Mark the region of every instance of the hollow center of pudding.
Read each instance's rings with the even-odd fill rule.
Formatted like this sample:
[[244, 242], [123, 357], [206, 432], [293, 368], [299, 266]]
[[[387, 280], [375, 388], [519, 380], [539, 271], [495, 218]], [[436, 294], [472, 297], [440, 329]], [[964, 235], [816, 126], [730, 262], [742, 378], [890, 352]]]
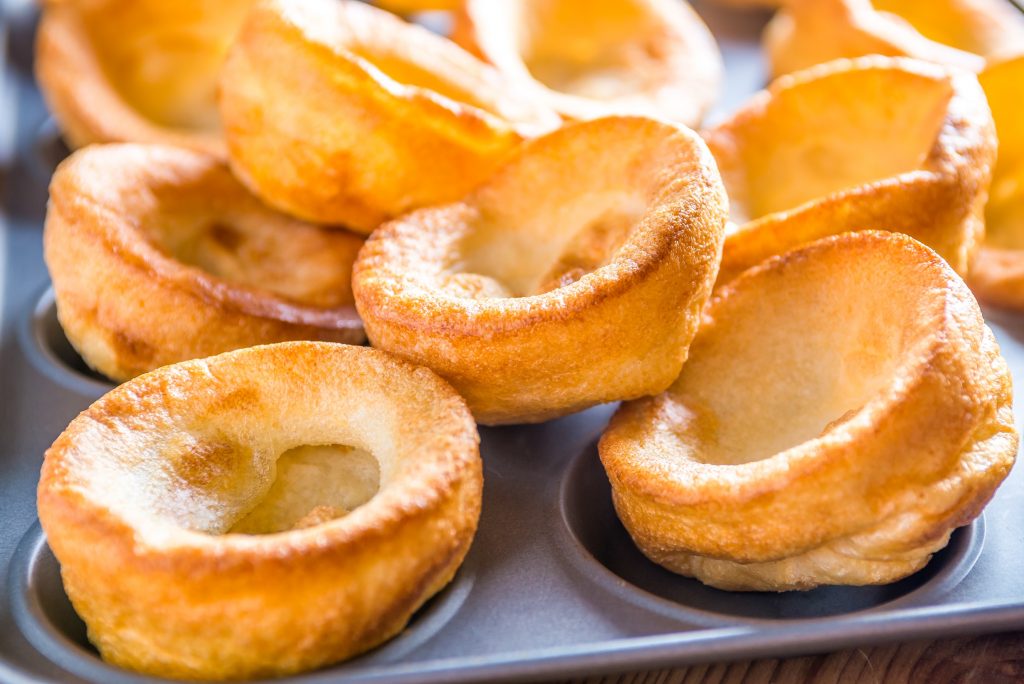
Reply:
[[556, 206], [539, 208], [534, 206], [509, 207], [515, 214], [484, 212], [461, 246], [461, 258], [456, 273], [449, 277], [448, 289], [470, 297], [520, 297], [541, 294], [570, 285], [591, 272], [609, 263], [634, 230], [647, 208], [646, 198], [640, 193], [608, 190], [594, 193], [582, 193]]
[[179, 435], [162, 444], [160, 459], [148, 459], [139, 464], [140, 473], [134, 479], [153, 489], [151, 496], [154, 513], [192, 531], [215, 535], [230, 533], [264, 534], [309, 527], [342, 517], [370, 500], [379, 491], [381, 478], [379, 462], [367, 451], [342, 445], [308, 445], [289, 449], [278, 455], [225, 439]]
[[108, 396], [100, 411], [101, 418], [88, 423], [92, 453], [80, 463], [91, 497], [132, 523], [153, 544], [162, 545], [177, 538], [179, 530], [215, 536], [231, 533], [265, 534], [320, 525], [352, 514], [394, 483], [399, 466], [392, 414], [384, 407], [352, 398], [330, 379], [310, 377], [303, 358], [297, 356], [293, 367], [291, 351], [270, 351], [246, 360], [220, 357], [169, 373], [148, 384]]
[[739, 224], [774, 213], [791, 209], [811, 200], [920, 168], [926, 163], [943, 125], [952, 90], [948, 81], [902, 72], [871, 69], [811, 81], [779, 93], [768, 104], [764, 111], [741, 121], [733, 128], [713, 132], [709, 140], [730, 196], [732, 220]]
[[215, 3], [136, 2], [118, 3], [115, 12], [111, 2], [99, 2], [82, 16], [91, 47], [111, 84], [123, 98], [143, 116], [160, 125], [195, 131], [218, 131], [220, 127], [216, 97], [220, 66], [234, 36], [253, 0], [223, 0]]
[[681, 374], [673, 388], [669, 423], [687, 458], [715, 465], [736, 465], [762, 460], [837, 429], [856, 417], [859, 411], [894, 382], [900, 366], [913, 357], [915, 345], [943, 311], [906, 291], [907, 264], [887, 264], [852, 251], [847, 259], [827, 258], [816, 264], [797, 264], [790, 273], [774, 274], [749, 283], [741, 297], [734, 296], [715, 312], [716, 326], [699, 334]]
[[309, 225], [261, 209], [250, 212], [243, 209], [228, 213], [211, 212], [209, 207], [198, 206], [189, 212], [184, 201], [174, 202], [172, 197], [163, 211], [147, 216], [141, 225], [145, 234], [158, 249], [179, 262], [195, 267], [227, 282], [271, 293], [296, 303], [321, 308], [335, 308], [352, 303], [351, 267], [362, 240], [348, 233]]
[[276, 459], [276, 475], [268, 490], [245, 515], [231, 526], [228, 533], [265, 534], [314, 526], [343, 516], [370, 500], [379, 489], [380, 475], [378, 463], [368, 452], [350, 447], [333, 445], [319, 446], [301, 446], [287, 451]]
[[669, 54], [663, 34], [642, 3], [631, 0], [597, 0], [581, 12], [579, 2], [563, 0], [531, 0], [523, 3], [519, 49], [526, 67], [535, 79], [556, 91], [594, 99], [613, 99], [645, 91], [652, 87], [652, 81], [659, 81]]

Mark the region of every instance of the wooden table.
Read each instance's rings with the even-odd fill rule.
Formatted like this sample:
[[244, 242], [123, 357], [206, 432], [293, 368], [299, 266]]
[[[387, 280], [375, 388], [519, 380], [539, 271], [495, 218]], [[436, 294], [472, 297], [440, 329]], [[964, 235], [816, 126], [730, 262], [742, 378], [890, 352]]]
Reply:
[[824, 655], [692, 666], [685, 668], [572, 680], [576, 684], [838, 684], [1024, 684], [1024, 632], [1018, 632], [935, 641], [923, 641], [846, 650]]

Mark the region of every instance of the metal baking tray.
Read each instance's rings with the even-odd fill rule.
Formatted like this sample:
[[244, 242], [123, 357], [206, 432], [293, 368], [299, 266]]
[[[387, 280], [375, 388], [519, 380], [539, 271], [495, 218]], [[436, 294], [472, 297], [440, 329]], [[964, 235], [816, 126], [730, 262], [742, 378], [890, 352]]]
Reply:
[[[497, 678], [526, 680], [674, 666], [698, 662], [816, 652], [869, 643], [1024, 628], [1024, 468], [1016, 467], [979, 520], [955, 533], [949, 545], [920, 572], [889, 587], [823, 588], [803, 593], [727, 593], [672, 574], [647, 561], [634, 546], [615, 515], [595, 444], [614, 407], [605, 406], [542, 425], [481, 429], [485, 484], [482, 520], [472, 550], [453, 583], [418, 612], [402, 635], [369, 653], [340, 665], [293, 678], [303, 682], [450, 682]], [[141, 682], [147, 679], [104, 664], [85, 638], [85, 630], [62, 590], [57, 564], [36, 521], [35, 492], [43, 452], [74, 416], [111, 386], [88, 372], [69, 346], [57, 323], [41, 252], [41, 234], [49, 175], [65, 151], [36, 91], [31, 74], [33, 11], [20, 1], [21, 12], [8, 7], [7, 64], [0, 78], [0, 297], [3, 301], [0, 322], [0, 521], [0, 571], [6, 579], [0, 597], [0, 680], [7, 682]], [[719, 9], [710, 2], [696, 5], [720, 40], [730, 78], [716, 117], [726, 113], [764, 83], [765, 71], [757, 40], [765, 15]], [[1024, 316], [986, 311], [1019, 388], [1024, 386]]]

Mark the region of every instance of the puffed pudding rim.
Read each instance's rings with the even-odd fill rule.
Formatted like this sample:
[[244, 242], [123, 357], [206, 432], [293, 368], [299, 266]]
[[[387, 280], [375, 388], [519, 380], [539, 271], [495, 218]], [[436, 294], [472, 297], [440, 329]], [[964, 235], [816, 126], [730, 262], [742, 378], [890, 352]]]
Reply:
[[[458, 327], [460, 331], [481, 336], [531, 327], [538, 322], [567, 318], [628, 290], [662, 265], [674, 244], [675, 236], [655, 219], [667, 213], [660, 211], [641, 218], [609, 262], [597, 267], [570, 284], [542, 293], [508, 297], [487, 297], [480, 299], [459, 296], [440, 286], [439, 277], [445, 274], [443, 269], [429, 275], [426, 280], [395, 272], [386, 259], [374, 264], [372, 278], [365, 278], [356, 301], [373, 307], [375, 318], [385, 321], [399, 321], [411, 328], [426, 329]], [[714, 161], [697, 134], [683, 126], [646, 117], [622, 115], [606, 117], [568, 125], [561, 130], [616, 122], [644, 123], [663, 126], [685, 139], [691, 149], [695, 161], [703, 169], [714, 169]], [[478, 197], [506, 171], [501, 168], [488, 183], [459, 202], [414, 211], [391, 222], [411, 224], [442, 214], [469, 214], [468, 224], [473, 222]], [[514, 157], [505, 163], [510, 167], [520, 158], [528, 154], [541, 154], [549, 138], [538, 138], [525, 143]], [[354, 280], [360, 282], [360, 272], [367, 268], [360, 257], [356, 262]], [[382, 238], [387, 232], [386, 228], [369, 238], [367, 245]], [[623, 254], [629, 246], [638, 247]], [[395, 283], [388, 283], [382, 272]], [[434, 289], [425, 285], [438, 284]], [[430, 262], [443, 266], [444, 262]]]
[[[466, 129], [470, 137], [480, 132], [491, 134], [512, 133], [527, 138], [556, 128], [559, 119], [557, 115], [518, 89], [513, 90], [514, 98], [509, 98], [505, 82], [493, 79], [499, 74], [494, 67], [418, 24], [410, 24], [389, 12], [356, 0], [337, 0], [337, 13], [357, 13], [358, 20], [375, 29], [364, 28], [364, 33], [355, 33], [356, 28], [346, 25], [338, 35], [322, 31], [314, 24], [309, 23], [315, 16], [304, 16], [319, 8], [303, 8], [302, 4], [283, 0], [263, 0], [257, 11], [273, 12], [280, 22], [279, 30], [291, 32], [304, 48], [325, 54], [329, 62], [338, 64], [338, 72], [351, 71], [370, 88], [377, 88], [395, 100], [407, 102], [410, 106], [424, 108], [424, 117]], [[489, 91], [468, 93], [476, 99], [485, 94], [487, 98], [470, 102], [426, 86], [403, 82], [375, 65], [376, 51], [382, 42], [387, 56], [400, 55], [425, 72], [435, 75], [434, 68], [440, 68], [438, 79], [450, 83], [475, 79], [478, 85], [487, 85]], [[436, 53], [458, 51], [478, 69], [472, 73], [459, 71], [460, 66], [444, 60], [433, 63], [417, 62], [404, 46], [384, 40], [384, 32], [410, 33], [421, 45], [437, 48], [427, 54], [432, 58], [439, 57]], [[517, 115], [506, 115], [501, 109], [513, 107]], [[397, 40], [400, 36], [388, 35]], [[310, 30], [318, 31], [310, 36]]]
[[[40, 489], [66, 506], [74, 499], [74, 517], [106, 529], [105, 534], [133, 541], [132, 554], [137, 561], [154, 569], [176, 566], [185, 571], [195, 570], [199, 559], [213, 572], [246, 568], [255, 560], [285, 564], [295, 554], [307, 560], [336, 553], [337, 547], [357, 542], [364, 537], [380, 537], [382, 526], [398, 524], [401, 520], [425, 512], [440, 503], [443, 493], [457, 481], [452, 466], [462, 462], [477, 449], [477, 432], [463, 401], [442, 378], [427, 370], [380, 350], [331, 342], [293, 341], [243, 348], [205, 359], [195, 359], [155, 369], [117, 386], [93, 404], [69, 425], [47, 452]], [[221, 534], [196, 531], [145, 510], [141, 520], [133, 520], [67, 484], [68, 473], [75, 469], [61, 459], [89, 420], [103, 422], [102, 413], [108, 404], [132, 407], [138, 405], [137, 398], [152, 390], [159, 394], [174, 384], [168, 375], [185, 376], [190, 373], [212, 374], [218, 358], [233, 363], [246, 356], [260, 357], [266, 354], [312, 354], [325, 353], [372, 357], [404, 375], [403, 381], [432, 386], [436, 402], [431, 414], [442, 422], [434, 427], [437, 435], [446, 435], [446, 459], [423, 459], [413, 464], [415, 476], [406, 471], [397, 482], [383, 483], [370, 499], [346, 515], [311, 526], [260, 534], [226, 532]], [[60, 482], [62, 494], [49, 491]], [[426, 489], [420, 485], [425, 482], [436, 486]], [[410, 487], [417, 496], [408, 496]]]
[[[66, 221], [83, 225], [90, 233], [101, 235], [104, 247], [128, 267], [144, 271], [146, 275], [166, 284], [187, 289], [220, 308], [249, 317], [340, 331], [360, 331], [363, 325], [352, 303], [326, 309], [295, 301], [266, 289], [253, 287], [222, 278], [176, 258], [150, 242], [133, 219], [130, 205], [120, 205], [118, 214], [111, 214], [104, 206], [90, 201], [89, 211], [103, 219], [96, 224], [83, 224], [81, 210], [74, 206], [83, 194], [107, 196], [134, 189], [130, 184], [134, 178], [121, 176], [116, 182], [101, 174], [79, 173], [77, 168], [97, 153], [123, 153], [135, 151], [140, 154], [174, 155], [194, 161], [206, 161], [215, 169], [228, 173], [227, 167], [217, 157], [185, 148], [161, 145], [144, 145], [136, 143], [111, 143], [86, 147], [61, 162], [51, 182], [67, 182], [66, 175], [74, 172], [75, 192], [67, 198], [67, 206], [63, 193], [51, 192], [50, 209]], [[84, 182], [86, 188], [97, 188], [96, 192], [83, 192], [81, 186]], [[264, 207], [267, 212], [279, 214], [275, 209]], [[238, 189], [249, 194], [240, 184]]]
[[[580, 38], [589, 29], [600, 35], [592, 42], [609, 46], [632, 45], [639, 49], [630, 52], [634, 60], [639, 52], [653, 64], [640, 61], [616, 72], [630, 76], [619, 79], [643, 86], [605, 94], [575, 92], [571, 87], [562, 87], [537, 73], [528, 55], [533, 45], [529, 38], [536, 34], [543, 36], [553, 31], [529, 10], [536, 8], [545, 9], [549, 5], [573, 5], [565, 0], [504, 0], [512, 10], [512, 18], [522, 26], [518, 44], [494, 39], [501, 31], [502, 14], [494, 11], [502, 4], [484, 0], [466, 0], [456, 14], [452, 38], [472, 53], [481, 56], [524, 87], [536, 92], [538, 98], [568, 120], [578, 121], [614, 115], [632, 115], [665, 118], [691, 126], [699, 124], [718, 97], [722, 85], [724, 69], [718, 45], [701, 16], [684, 0], [615, 0], [622, 9], [635, 9], [642, 18], [634, 26], [623, 20], [616, 26], [625, 32], [625, 40], [615, 41], [602, 33], [611, 24], [579, 28]], [[583, 72], [602, 72], [599, 56], [578, 64]], [[577, 2], [576, 12], [591, 10], [591, 20], [608, 10], [599, 6], [583, 8], [586, 3]], [[555, 62], [575, 61], [571, 55], [547, 60]], [[676, 93], [676, 98], [666, 97], [666, 91]], [[644, 78], [656, 73], [660, 78]], [[583, 51], [576, 45], [575, 52]]]
[[[966, 272], [979, 239], [980, 215], [972, 218], [977, 198], [987, 190], [996, 143], [991, 118], [980, 86], [972, 73], [913, 58], [870, 55], [853, 58], [841, 58], [778, 77], [748, 100], [729, 118], [701, 131], [712, 149], [723, 148], [728, 156], [724, 178], [732, 177], [728, 169], [739, 169], [745, 177], [738, 182], [743, 186], [749, 163], [738, 152], [737, 140], [750, 139], [749, 129], [763, 137], [764, 127], [759, 127], [776, 101], [799, 102], [796, 96], [802, 87], [812, 87], [820, 81], [873, 72], [909, 75], [945, 91], [938, 99], [943, 103], [942, 117], [937, 117], [935, 135], [914, 168], [892, 168], [882, 176], [849, 183], [786, 207], [753, 213], [755, 217], [730, 220], [732, 230], [728, 231], [718, 287], [771, 254], [764, 245], [786, 243], [787, 223], [797, 221], [806, 234], [811, 220], [822, 211], [843, 219], [847, 206], [862, 207], [871, 214], [879, 213], [874, 201], [900, 202], [898, 214], [906, 224], [912, 210], [918, 215], [933, 211], [923, 204], [921, 194], [927, 187], [935, 190], [925, 199], [933, 200], [935, 195], [963, 210], [957, 225], [914, 220], [915, 237], [949, 238], [950, 231], [936, 232], [935, 227], [962, 230], [968, 221], [976, 220], [975, 234], [965, 234], [960, 240], [938, 247], [960, 275]], [[788, 249], [794, 249], [831, 234], [820, 230], [809, 239], [790, 241]], [[871, 230], [888, 230], [876, 215]], [[752, 201], [745, 197], [742, 201], [732, 200], [734, 206], [747, 207]], [[737, 181], [728, 180], [725, 185], [731, 194]], [[919, 193], [900, 193], [903, 188], [919, 188]], [[856, 229], [845, 218], [846, 231]], [[974, 187], [974, 195], [965, 191]]]
[[[765, 27], [763, 43], [772, 69], [776, 76], [812, 65], [805, 59], [793, 62], [791, 55], [793, 45], [811, 45], [824, 39], [804, 26], [801, 32], [795, 24], [794, 15], [822, 9], [831, 15], [828, 24], [809, 27], [825, 31], [825, 39], [833, 42], [833, 54], [819, 54], [815, 61], [877, 53], [916, 58], [979, 73], [991, 59], [999, 59], [1015, 52], [1015, 43], [1024, 40], [1024, 24], [1014, 0], [941, 0], [937, 2], [889, 2], [878, 8], [873, 0], [782, 0], [774, 2], [780, 9]], [[955, 26], [951, 32], [957, 39], [935, 37], [935, 28], [907, 18], [900, 9], [910, 10], [916, 5], [940, 5], [938, 11], [932, 10], [932, 16]], [[778, 70], [778, 62], [788, 63], [784, 69]], [[860, 47], [852, 50], [847, 46], [858, 43]], [[798, 47], [795, 54], [806, 51]]]
[[[893, 380], [877, 391], [849, 418], [830, 426], [819, 435], [759, 459], [738, 464], [712, 463], [686, 457], [678, 465], [686, 474], [682, 480], [677, 471], [649, 467], [627, 454], [628, 440], [609, 439], [607, 430], [601, 437], [601, 446], [608, 451], [617, 474], [627, 480], [632, 495], [648, 497], [663, 504], [693, 505], [712, 502], [718, 505], [740, 505], [754, 498], [773, 492], [785, 492], [788, 483], [819, 468], [823, 457], [841, 458], [843, 454], [823, 448], [853, 444], [871, 436], [876, 430], [877, 424], [904, 405], [927, 374], [937, 349], [950, 344], [943, 331], [931, 331], [907, 350], [893, 370]], [[776, 271], [813, 258], [815, 252], [851, 243], [858, 247], [871, 243], [887, 243], [895, 248], [916, 250], [923, 257], [922, 265], [940, 271], [934, 277], [947, 281], [958, 278], [945, 261], [931, 249], [906, 234], [867, 230], [829, 236], [780, 255], [776, 255], [745, 271], [713, 294], [707, 310], [763, 273]], [[953, 316], [959, 304], [951, 301], [950, 291], [942, 291], [941, 308], [944, 316]], [[640, 400], [647, 402], [672, 396], [674, 384], [661, 395]], [[729, 486], [722, 486], [725, 475]], [[969, 291], [961, 280], [961, 289]], [[617, 422], [614, 417], [610, 429]]]
[[143, 142], [180, 146], [213, 155], [223, 160], [227, 158], [227, 146], [220, 131], [178, 128], [160, 123], [145, 116], [120, 94], [97, 57], [80, 18], [76, 14], [72, 3], [61, 0], [39, 0], [43, 8], [37, 37], [36, 68], [37, 77], [48, 102], [55, 111], [63, 135], [73, 147], [82, 147], [92, 143]]

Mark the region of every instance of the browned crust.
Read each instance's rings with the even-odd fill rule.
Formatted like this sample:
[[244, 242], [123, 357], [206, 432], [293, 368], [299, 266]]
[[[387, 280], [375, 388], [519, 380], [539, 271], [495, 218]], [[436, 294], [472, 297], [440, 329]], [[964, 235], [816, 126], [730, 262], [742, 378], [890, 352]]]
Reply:
[[49, 109], [58, 121], [65, 138], [72, 147], [81, 147], [92, 143], [115, 142], [140, 142], [180, 146], [225, 158], [227, 152], [220, 134], [190, 131], [162, 126], [143, 116], [118, 93], [98, 60], [74, 3], [70, 2], [46, 2], [36, 38], [36, 77]]
[[[639, 547], [656, 562], [720, 588], [743, 590], [803, 590], [822, 584], [874, 584], [895, 581], [920, 568], [947, 541], [950, 531], [976, 517], [1014, 463], [1018, 440], [1012, 417], [1012, 394], [1009, 372], [970, 292], [937, 255], [906, 236], [868, 231], [831, 237], [770, 260], [738, 277], [713, 297], [681, 378], [666, 394], [623, 404], [600, 440], [600, 456], [611, 481], [617, 511]], [[657, 435], [674, 429], [674, 402], [681, 400], [686, 369], [714, 352], [717, 341], [732, 334], [733, 316], [748, 316], [759, 307], [759, 293], [784, 279], [808, 279], [830, 268], [834, 273], [853, 262], [875, 264], [880, 278], [903, 284], [891, 296], [922, 299], [916, 314], [928, 323], [927, 333], [898, 364], [895, 377], [848, 421], [829, 426], [819, 437], [755, 462], [730, 466], [706, 464], [670, 449]], [[808, 302], [826, 285], [807, 280]], [[809, 303], [793, 301], [791, 316]], [[843, 291], [830, 296], [855, 298], [858, 293]]]
[[[568, 127], [533, 142], [477, 192], [458, 204], [418, 211], [383, 226], [366, 243], [355, 266], [353, 289], [371, 341], [376, 345], [436, 370], [465, 396], [478, 421], [489, 424], [540, 421], [607, 401], [640, 396], [664, 389], [679, 370], [715, 273], [724, 227], [724, 192], [707, 149], [689, 129], [641, 118], [614, 117]], [[440, 281], [457, 256], [458, 243], [472, 233], [483, 212], [506, 203], [530, 212], [520, 197], [539, 192], [588, 193], [588, 187], [560, 189], [559, 184], [585, 167], [590, 178], [604, 174], [615, 187], [628, 192], [653, 162], [638, 158], [631, 176], [610, 176], [614, 160], [630, 158], [630, 145], [646, 145], [657, 139], [661, 172], [639, 222], [611, 260], [570, 285], [532, 296], [469, 298], [444, 290]], [[552, 231], [568, 229], [553, 222]]]
[[214, 157], [178, 148], [124, 144], [90, 148], [78, 152], [60, 166], [51, 183], [44, 242], [46, 260], [54, 286], [59, 317], [70, 341], [90, 365], [114, 380], [123, 380], [163, 365], [256, 344], [305, 338], [358, 344], [364, 337], [360, 320], [351, 305], [324, 309], [287, 299], [268, 290], [229, 282], [174, 259], [147, 239], [142, 230], [147, 224], [147, 212], [162, 211], [158, 203], [196, 195], [204, 198], [196, 221], [208, 221], [232, 209], [242, 208], [294, 233], [294, 239], [326, 240], [353, 261], [361, 240], [343, 232], [332, 233], [283, 217], [259, 204]]
[[711, 149], [721, 159], [734, 157], [737, 145], [757, 145], [756, 139], [744, 139], [745, 130], [758, 122], [773, 99], [786, 91], [797, 91], [802, 85], [819, 79], [840, 77], [845, 71], [868, 70], [903, 72], [950, 83], [951, 93], [943, 125], [922, 168], [850, 188], [809, 201], [785, 211], [774, 212], [740, 226], [726, 237], [718, 284], [723, 284], [765, 259], [827, 236], [855, 230], [882, 230], [906, 233], [938, 251], [960, 275], [966, 274], [984, 231], [983, 210], [992, 176], [996, 150], [995, 128], [983, 93], [974, 75], [904, 58], [867, 57], [828, 63], [778, 79], [728, 120], [703, 133]]
[[[443, 39], [363, 3], [328, 0], [276, 0], [258, 5], [248, 18], [228, 58], [222, 76], [221, 105], [233, 170], [269, 203], [306, 220], [342, 224], [367, 234], [383, 221], [413, 208], [455, 200], [483, 181], [526, 136], [556, 126], [557, 115], [517, 94], [493, 69]], [[372, 66], [381, 53], [414, 63], [431, 78], [461, 92], [471, 93], [477, 102], [467, 103], [433, 89], [398, 83]], [[338, 30], [320, 31], [325, 22]]]
[[[342, 660], [377, 645], [400, 631], [416, 608], [451, 579], [469, 548], [480, 513], [482, 479], [476, 430], [463, 401], [437, 376], [375, 350], [324, 343], [298, 342], [252, 348], [160, 369], [118, 387], [77, 417], [47, 452], [39, 488], [39, 515], [50, 544], [61, 563], [66, 589], [105, 660], [155, 676], [209, 679], [242, 678], [288, 674]], [[140, 442], [192, 431], [197, 424], [252, 418], [254, 409], [265, 416], [264, 430], [272, 434], [293, 411], [344, 425], [360, 403], [376, 402], [379, 415], [394, 419], [365, 428], [370, 449], [394, 449], [394, 472], [371, 501], [344, 517], [315, 526], [271, 535], [209, 535], [191, 531], [149, 509], [145, 491], [133, 491], [130, 502], [114, 501], [93, 478], [104, 468], [159, 468], [161, 456]], [[249, 397], [239, 401], [219, 401], [227, 390], [247, 389]], [[141, 466], [129, 466], [120, 455], [137, 451]]]

